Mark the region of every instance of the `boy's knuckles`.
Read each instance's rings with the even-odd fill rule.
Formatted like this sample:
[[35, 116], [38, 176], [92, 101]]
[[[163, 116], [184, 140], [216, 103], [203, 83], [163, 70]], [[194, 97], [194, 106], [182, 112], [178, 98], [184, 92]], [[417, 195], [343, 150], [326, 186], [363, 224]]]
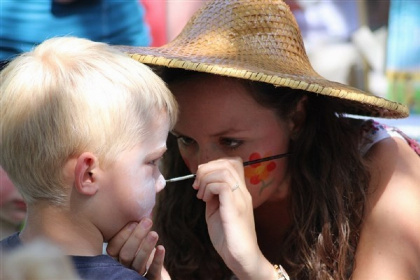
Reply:
[[128, 267], [130, 267], [134, 259], [134, 255], [132, 253], [126, 252], [120, 252], [119, 258], [119, 262], [125, 266]]

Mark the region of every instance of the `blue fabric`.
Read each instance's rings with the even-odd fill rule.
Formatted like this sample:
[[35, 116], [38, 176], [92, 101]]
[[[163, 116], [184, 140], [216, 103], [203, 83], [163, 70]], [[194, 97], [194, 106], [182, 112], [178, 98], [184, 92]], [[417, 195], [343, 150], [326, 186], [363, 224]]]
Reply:
[[116, 45], [149, 46], [151, 42], [150, 31], [144, 19], [145, 10], [138, 0], [79, 0], [70, 4], [59, 4], [49, 0], [9, 0], [0, 2], [0, 60], [8, 60], [20, 53], [31, 50], [34, 46], [49, 38], [59, 36], [75, 36]]
[[[100, 255], [96, 256], [72, 256], [73, 263], [79, 276], [81, 279], [92, 280], [101, 280], [105, 279], [110, 280], [118, 280], [122, 279], [127, 280], [135, 279], [144, 280], [146, 279], [136, 272], [123, 266], [108, 255]], [[22, 246], [19, 236], [19, 233], [16, 233], [6, 238], [0, 242], [0, 249], [5, 253]]]
[[133, 270], [127, 268], [123, 266], [119, 263], [107, 255], [99, 255], [93, 257], [73, 256], [73, 261], [77, 271], [79, 275], [82, 279], [96, 280], [101, 280], [105, 279], [109, 280], [132, 279], [146, 279]]

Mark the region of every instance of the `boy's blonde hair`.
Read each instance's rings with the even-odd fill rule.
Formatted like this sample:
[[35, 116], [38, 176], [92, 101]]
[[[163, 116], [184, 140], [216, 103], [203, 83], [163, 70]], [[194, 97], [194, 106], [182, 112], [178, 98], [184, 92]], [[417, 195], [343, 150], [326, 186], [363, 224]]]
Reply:
[[174, 98], [162, 80], [147, 67], [106, 44], [73, 37], [62, 37], [47, 40], [30, 52], [23, 54], [15, 59], [1, 72], [0, 121], [1, 141], [0, 162], [28, 203], [40, 199], [47, 199], [57, 204], [63, 203], [65, 197], [62, 168], [68, 159], [85, 151], [93, 152], [105, 165], [111, 163], [121, 151], [132, 148], [152, 132], [149, 128], [151, 120], [165, 110], [172, 128], [176, 120], [177, 106]]

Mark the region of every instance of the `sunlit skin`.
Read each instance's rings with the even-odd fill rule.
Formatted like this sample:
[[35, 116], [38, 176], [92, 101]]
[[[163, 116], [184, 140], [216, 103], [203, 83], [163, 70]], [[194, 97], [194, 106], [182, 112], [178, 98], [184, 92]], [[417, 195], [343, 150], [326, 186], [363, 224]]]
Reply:
[[[246, 93], [246, 89], [238, 81], [217, 77], [210, 76], [206, 77], [201, 76], [191, 78], [187, 81], [176, 83], [171, 88], [180, 105], [180, 115], [176, 126], [173, 132], [178, 138], [178, 143], [181, 155], [192, 173], [196, 172], [198, 165], [218, 158], [238, 156], [247, 161], [258, 153], [260, 157], [287, 152], [291, 125], [287, 122], [278, 118], [274, 112], [258, 104]], [[245, 168], [247, 186], [252, 196], [254, 209], [268, 201], [273, 200], [277, 201], [285, 198], [289, 186], [285, 171], [288, 159], [284, 158], [259, 164], [259, 166], [269, 166], [275, 170], [255, 169], [254, 165]], [[261, 177], [261, 182], [256, 184], [250, 173]]]

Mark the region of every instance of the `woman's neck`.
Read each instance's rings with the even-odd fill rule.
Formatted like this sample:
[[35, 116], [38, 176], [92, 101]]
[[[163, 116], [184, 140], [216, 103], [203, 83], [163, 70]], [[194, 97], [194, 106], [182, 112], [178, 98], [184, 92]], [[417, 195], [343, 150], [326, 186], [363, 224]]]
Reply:
[[278, 261], [280, 249], [286, 233], [290, 227], [291, 223], [289, 200], [286, 199], [282, 201], [273, 201], [267, 202], [254, 210], [255, 223], [257, 234], [258, 242], [261, 250], [268, 260], [274, 263]]
[[93, 256], [102, 254], [103, 242], [103, 237], [99, 230], [92, 224], [83, 219], [83, 217], [74, 217], [67, 211], [62, 208], [46, 205], [28, 206], [28, 213], [26, 223], [20, 235], [22, 242], [26, 243], [39, 238], [45, 238], [63, 249], [67, 255], [88, 256]]

